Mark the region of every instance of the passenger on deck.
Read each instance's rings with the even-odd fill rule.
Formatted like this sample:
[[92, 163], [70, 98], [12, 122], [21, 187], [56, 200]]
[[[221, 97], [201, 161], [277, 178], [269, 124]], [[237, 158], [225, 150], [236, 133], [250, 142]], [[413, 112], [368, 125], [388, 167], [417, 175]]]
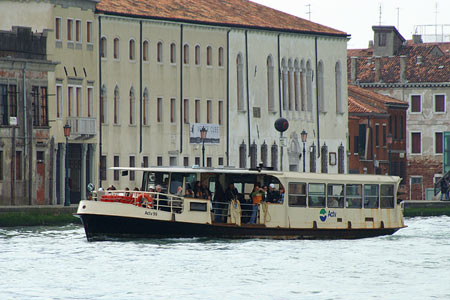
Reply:
[[269, 186], [267, 194], [266, 201], [270, 203], [278, 203], [281, 197], [280, 192], [275, 189], [275, 186], [272, 182]]
[[285, 194], [285, 190], [283, 186], [281, 184], [280, 189], [280, 198], [278, 202], [278, 203], [282, 203], [280, 204], [284, 203]]
[[230, 183], [228, 187], [225, 192], [225, 199], [227, 202], [231, 202], [231, 200], [236, 199], [238, 199], [239, 192], [238, 191], [235, 187], [233, 183]]
[[186, 188], [186, 192], [184, 196], [184, 197], [191, 198], [195, 197], [194, 196], [192, 189], [188, 188], [187, 190]]
[[196, 181], [194, 185], [194, 197], [197, 198], [203, 198], [202, 186], [201, 185], [200, 181]]
[[162, 189], [161, 185], [157, 185], [156, 188], [156, 198], [157, 206], [159, 210], [169, 211], [170, 209], [168, 206], [167, 196], [163, 194], [160, 193], [162, 193]]
[[203, 183], [202, 186], [202, 190], [203, 198], [206, 199], [211, 200], [211, 193], [206, 183]]
[[255, 224], [257, 219], [258, 209], [259, 204], [262, 200], [264, 195], [264, 192], [260, 187], [259, 183], [255, 183], [255, 185], [253, 191], [250, 195], [253, 202], [252, 213], [249, 223], [250, 224]]
[[125, 187], [125, 196], [129, 197], [130, 195], [129, 188], [127, 187]]
[[181, 197], [182, 195], [183, 197], [183, 190], [182, 186], [178, 186], [177, 188], [176, 195]]

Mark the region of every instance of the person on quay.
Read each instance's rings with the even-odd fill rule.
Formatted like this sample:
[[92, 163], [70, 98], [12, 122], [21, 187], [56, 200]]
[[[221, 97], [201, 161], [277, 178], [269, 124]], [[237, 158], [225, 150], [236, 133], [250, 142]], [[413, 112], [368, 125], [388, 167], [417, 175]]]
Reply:
[[440, 200], [449, 200], [449, 187], [447, 181], [444, 176], [444, 178], [441, 179], [440, 184], [441, 197]]

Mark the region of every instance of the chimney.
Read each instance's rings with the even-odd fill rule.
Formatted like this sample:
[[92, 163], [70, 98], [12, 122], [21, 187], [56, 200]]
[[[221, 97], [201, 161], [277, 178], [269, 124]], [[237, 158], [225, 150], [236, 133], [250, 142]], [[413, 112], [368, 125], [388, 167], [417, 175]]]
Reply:
[[374, 46], [374, 41], [373, 40], [369, 40], [368, 48], [373, 48]]
[[406, 81], [406, 73], [407, 57], [405, 56], [400, 56], [400, 83], [405, 83]]
[[351, 83], [355, 84], [357, 79], [357, 58], [359, 57], [351, 57], [351, 71], [350, 69], [351, 75]]
[[382, 68], [381, 62], [381, 58], [380, 56], [376, 56], [375, 59], [375, 82], [381, 82], [381, 66]]
[[420, 34], [413, 34], [412, 39], [413, 39], [413, 43], [416, 44], [422, 44], [423, 42], [422, 38]]

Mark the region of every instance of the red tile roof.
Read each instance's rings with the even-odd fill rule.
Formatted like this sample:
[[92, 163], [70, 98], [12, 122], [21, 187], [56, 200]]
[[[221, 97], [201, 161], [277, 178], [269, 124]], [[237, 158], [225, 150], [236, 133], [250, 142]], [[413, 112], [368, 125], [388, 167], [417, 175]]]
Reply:
[[406, 102], [387, 96], [378, 93], [367, 89], [358, 87], [353, 85], [348, 85], [348, 100], [349, 104], [348, 113], [364, 113], [387, 114], [387, 106], [390, 105], [403, 106], [405, 110], [408, 108], [408, 104]]
[[179, 21], [217, 25], [267, 29], [284, 31], [305, 32], [311, 32], [320, 34], [346, 36], [347, 34], [341, 31], [302, 19], [247, 0], [102, 0], [96, 7], [97, 13], [125, 15], [139, 17]]

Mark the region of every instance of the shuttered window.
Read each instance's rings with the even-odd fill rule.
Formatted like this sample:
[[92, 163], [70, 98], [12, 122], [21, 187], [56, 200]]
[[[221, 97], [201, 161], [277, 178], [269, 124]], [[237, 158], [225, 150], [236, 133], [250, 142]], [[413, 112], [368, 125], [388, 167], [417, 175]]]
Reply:
[[411, 133], [411, 153], [416, 154], [420, 154], [421, 152], [421, 133], [419, 132], [415, 132]]

